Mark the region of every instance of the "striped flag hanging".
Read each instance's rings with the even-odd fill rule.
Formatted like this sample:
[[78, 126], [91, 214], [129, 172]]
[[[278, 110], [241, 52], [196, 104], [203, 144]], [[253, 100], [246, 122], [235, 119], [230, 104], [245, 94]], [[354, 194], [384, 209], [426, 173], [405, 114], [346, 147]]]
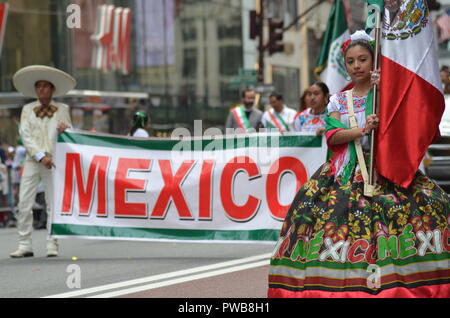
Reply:
[[[380, 122], [378, 131], [376, 165], [380, 174], [405, 188], [409, 186], [430, 144], [439, 134], [439, 125], [445, 106], [444, 98], [439, 73], [438, 59], [433, 28], [426, 2], [422, 0], [385, 1], [384, 21], [382, 47], [380, 97], [380, 108], [379, 112]], [[393, 153], [398, 154], [398, 160], [393, 160]]]
[[331, 94], [337, 93], [341, 91], [350, 84], [351, 80], [346, 71], [343, 57], [341, 51], [342, 44], [350, 38], [350, 33], [347, 22], [346, 15], [346, 11], [342, 0], [336, 0], [331, 9], [327, 27], [324, 37], [322, 48], [319, 57], [314, 73], [322, 82], [326, 83], [330, 90]]

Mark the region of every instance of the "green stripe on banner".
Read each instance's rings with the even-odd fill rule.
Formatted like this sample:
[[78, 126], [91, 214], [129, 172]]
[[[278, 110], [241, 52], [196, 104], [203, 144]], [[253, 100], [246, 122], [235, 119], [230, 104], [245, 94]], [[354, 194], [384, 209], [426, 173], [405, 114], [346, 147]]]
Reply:
[[131, 228], [99, 226], [92, 226], [65, 224], [52, 224], [51, 235], [62, 236], [74, 236], [108, 238], [125, 239], [141, 239], [156, 240], [160, 239], [169, 240], [219, 241], [277, 241], [279, 237], [279, 230], [264, 229], [260, 230], [234, 231], [212, 230], [192, 230], [170, 229]]
[[238, 136], [226, 139], [212, 140], [187, 140], [183, 141], [175, 140], [140, 140], [110, 136], [83, 134], [70, 132], [66, 132], [58, 136], [58, 143], [66, 143], [109, 148], [116, 148], [118, 147], [126, 149], [143, 149], [169, 151], [176, 149], [185, 151], [189, 150], [194, 151], [212, 151], [256, 147], [299, 148], [320, 148], [322, 145], [322, 136], [306, 136], [302, 135], [284, 136], [280, 136], [276, 135], [275, 137], [269, 135], [250, 137], [251, 136], [242, 137]]
[[[306, 262], [293, 261], [288, 258], [273, 258], [271, 261], [271, 266], [284, 266], [291, 267], [295, 268], [299, 270], [305, 270], [306, 268], [317, 267], [321, 267], [333, 270], [347, 270], [351, 269], [356, 270], [367, 270], [369, 263], [364, 262], [360, 262], [353, 264], [349, 262], [343, 263], [336, 262], [330, 261], [312, 261], [305, 263]], [[424, 256], [417, 256], [417, 255], [404, 259], [394, 259], [388, 258], [384, 260], [380, 260], [376, 262], [376, 265], [383, 267], [391, 265], [400, 266], [406, 266], [424, 262], [450, 260], [450, 253], [445, 252], [441, 254], [435, 254], [429, 253]]]

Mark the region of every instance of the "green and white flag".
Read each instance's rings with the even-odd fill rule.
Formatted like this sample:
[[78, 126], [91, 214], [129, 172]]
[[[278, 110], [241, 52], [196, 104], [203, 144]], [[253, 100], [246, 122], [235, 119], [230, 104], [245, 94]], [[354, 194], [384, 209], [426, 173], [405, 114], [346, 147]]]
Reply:
[[370, 34], [374, 29], [376, 25], [376, 12], [383, 12], [384, 6], [384, 0], [361, 0], [363, 1], [367, 3], [368, 3], [368, 15], [365, 28], [367, 33]]
[[346, 71], [341, 49], [344, 42], [350, 38], [350, 33], [346, 19], [345, 8], [342, 0], [336, 0], [331, 9], [327, 27], [324, 38], [319, 58], [314, 72], [319, 79], [328, 85], [331, 94], [332, 94], [342, 91], [345, 87], [349, 85], [351, 80]]

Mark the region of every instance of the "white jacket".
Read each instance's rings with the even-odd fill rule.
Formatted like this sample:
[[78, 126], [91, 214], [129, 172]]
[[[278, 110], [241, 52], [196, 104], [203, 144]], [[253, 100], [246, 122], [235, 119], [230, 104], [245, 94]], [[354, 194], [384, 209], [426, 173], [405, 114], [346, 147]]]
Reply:
[[19, 132], [22, 138], [23, 144], [28, 152], [27, 160], [33, 158], [38, 162], [45, 156], [52, 156], [57, 135], [57, 128], [60, 123], [64, 123], [71, 127], [71, 123], [69, 107], [68, 105], [52, 101], [50, 104], [58, 108], [58, 111], [55, 112], [52, 118], [44, 117], [43, 119], [36, 117], [34, 110], [37, 107], [41, 105], [38, 100], [23, 107], [21, 116]]

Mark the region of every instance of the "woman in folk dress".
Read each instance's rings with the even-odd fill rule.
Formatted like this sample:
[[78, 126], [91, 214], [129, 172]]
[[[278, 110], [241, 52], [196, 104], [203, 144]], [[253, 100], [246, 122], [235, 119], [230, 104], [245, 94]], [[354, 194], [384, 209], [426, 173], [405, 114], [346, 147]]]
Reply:
[[[347, 70], [355, 85], [352, 91], [347, 91], [333, 95], [328, 106], [326, 136], [329, 147], [333, 152], [331, 159], [324, 164], [299, 191], [287, 214], [271, 261], [269, 277], [268, 297], [450, 297], [450, 198], [443, 190], [421, 172], [417, 172], [412, 184], [406, 189], [378, 175], [372, 198], [364, 195], [364, 182], [360, 166], [355, 158], [355, 140], [359, 140], [368, 162], [369, 134], [378, 126], [378, 118], [370, 112], [369, 92], [373, 84], [379, 81], [379, 72], [372, 72], [374, 53], [367, 35], [353, 35], [351, 41], [343, 50]], [[349, 101], [352, 101], [358, 128], [349, 128]]]

